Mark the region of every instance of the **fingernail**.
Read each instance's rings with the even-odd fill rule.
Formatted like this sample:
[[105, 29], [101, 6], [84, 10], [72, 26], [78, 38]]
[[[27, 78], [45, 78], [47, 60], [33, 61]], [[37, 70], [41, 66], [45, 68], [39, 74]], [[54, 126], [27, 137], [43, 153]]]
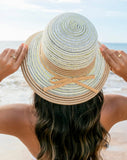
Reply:
[[103, 52], [105, 49], [106, 47], [103, 43], [100, 48], [101, 51]]
[[106, 47], [103, 43], [102, 46], [103, 48], [107, 48]]
[[102, 48], [100, 48], [100, 50], [103, 56], [103, 53], [104, 49]]
[[24, 44], [24, 43], [22, 43], [21, 45], [23, 48]]
[[24, 44], [25, 48], [28, 48], [28, 45], [26, 44]]

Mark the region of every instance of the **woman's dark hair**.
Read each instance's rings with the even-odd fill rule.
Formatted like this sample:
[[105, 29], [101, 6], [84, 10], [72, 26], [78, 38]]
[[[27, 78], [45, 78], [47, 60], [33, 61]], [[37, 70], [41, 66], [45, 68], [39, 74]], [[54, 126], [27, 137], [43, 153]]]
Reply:
[[100, 153], [100, 151], [105, 144], [106, 143], [108, 143], [107, 140], [108, 133], [107, 132], [100, 123], [100, 114], [102, 107], [103, 103], [103, 99], [104, 99], [102, 91], [101, 90], [95, 97], [88, 101], [87, 102], [75, 105], [61, 105], [52, 103], [45, 100], [40, 97], [36, 94], [35, 93], [35, 97], [34, 101], [38, 119], [36, 125], [35, 131], [41, 147], [41, 150], [37, 158], [41, 160], [45, 159], [45, 156], [45, 155], [49, 157], [46, 159], [51, 160], [98, 160], [101, 158]]

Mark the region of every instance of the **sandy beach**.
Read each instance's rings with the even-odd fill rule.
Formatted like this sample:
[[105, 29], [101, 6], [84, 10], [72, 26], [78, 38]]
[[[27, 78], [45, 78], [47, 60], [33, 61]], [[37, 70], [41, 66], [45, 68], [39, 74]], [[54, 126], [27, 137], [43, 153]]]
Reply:
[[111, 140], [109, 144], [109, 147], [105, 150], [102, 152], [103, 158], [105, 160], [127, 160], [127, 121], [125, 121], [117, 123], [115, 126], [114, 125], [110, 131], [111, 139]]

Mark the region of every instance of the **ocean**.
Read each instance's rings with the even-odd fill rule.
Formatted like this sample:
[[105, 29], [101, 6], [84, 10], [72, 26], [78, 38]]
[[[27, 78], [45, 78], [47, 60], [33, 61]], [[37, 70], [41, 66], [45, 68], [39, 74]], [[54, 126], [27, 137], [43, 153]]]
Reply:
[[[20, 67], [19, 70], [15, 73], [11, 75], [5, 79], [0, 83], [0, 105], [14, 103], [32, 103], [33, 99], [33, 92], [26, 82], [23, 76]], [[110, 72], [110, 74], [103, 88], [104, 94], [116, 94], [127, 95], [127, 82], [126, 82], [121, 78], [114, 74], [115, 73]], [[22, 43], [24, 42], [20, 41], [0, 41], [0, 53], [6, 48], [12, 48], [16, 49]], [[127, 54], [127, 43], [103, 43], [106, 45], [110, 48], [113, 49], [122, 50], [126, 52]]]

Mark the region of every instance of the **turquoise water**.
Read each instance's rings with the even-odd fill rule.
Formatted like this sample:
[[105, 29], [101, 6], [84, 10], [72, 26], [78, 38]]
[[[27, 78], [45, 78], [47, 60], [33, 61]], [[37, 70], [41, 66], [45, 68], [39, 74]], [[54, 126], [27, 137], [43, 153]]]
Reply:
[[111, 48], [109, 49], [121, 50], [125, 51], [127, 54], [127, 43], [105, 43], [103, 44], [107, 45], [107, 47]]
[[[24, 42], [22, 41], [0, 41], [0, 51], [1, 53], [3, 49], [8, 48], [16, 48], [22, 43]], [[111, 49], [122, 50], [126, 52], [127, 52], [127, 43], [104, 43], [105, 45]]]
[[[22, 74], [21, 70], [20, 68], [17, 72], [3, 80], [0, 84], [0, 104], [11, 103], [32, 103], [33, 92], [26, 82]], [[114, 74], [115, 73], [110, 72], [110, 74], [103, 88], [105, 94], [119, 94], [127, 96], [127, 83], [121, 78]], [[6, 48], [12, 48], [17, 49], [20, 44], [24, 42], [22, 41], [0, 41], [0, 52], [1, 52]], [[106, 45], [110, 48], [113, 49], [122, 50], [126, 52], [127, 52], [127, 44], [123, 43], [103, 43]], [[26, 91], [27, 89], [27, 93]]]
[[[24, 42], [22, 41], [0, 41], [0, 51], [1, 53], [3, 49], [8, 48], [16, 48], [14, 49], [18, 48], [18, 46], [22, 43]], [[105, 45], [111, 49], [119, 50], [123, 50], [124, 51], [127, 53], [127, 43], [104, 43]]]

